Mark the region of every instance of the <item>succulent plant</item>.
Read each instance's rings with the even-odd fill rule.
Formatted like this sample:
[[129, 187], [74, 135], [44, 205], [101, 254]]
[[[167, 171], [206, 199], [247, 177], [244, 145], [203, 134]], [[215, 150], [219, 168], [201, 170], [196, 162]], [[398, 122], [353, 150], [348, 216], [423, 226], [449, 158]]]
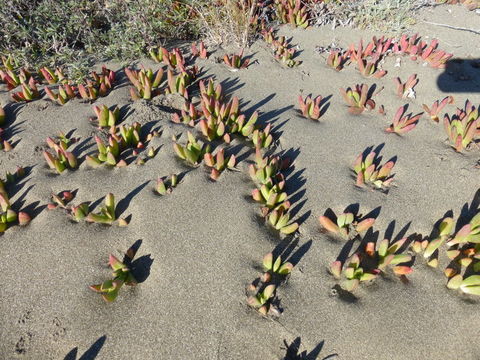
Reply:
[[337, 216], [335, 221], [333, 221], [328, 217], [324, 215], [319, 217], [319, 221], [321, 226], [328, 231], [341, 236], [345, 239], [349, 239], [354, 238], [359, 234], [363, 233], [373, 226], [376, 218], [365, 218], [361, 220], [352, 213], [348, 212], [347, 213], [343, 213]]
[[263, 263], [263, 267], [265, 271], [270, 273], [271, 275], [276, 274], [284, 276], [290, 274], [293, 268], [293, 264], [289, 262], [282, 262], [281, 256], [278, 256], [274, 261], [273, 253], [271, 252], [264, 256], [262, 263]]
[[420, 117], [421, 117], [423, 113], [420, 113], [413, 116], [411, 113], [407, 115], [406, 112], [408, 108], [408, 104], [400, 107], [397, 111], [393, 120], [393, 122], [389, 127], [385, 129], [386, 132], [391, 133], [395, 133], [401, 135], [413, 130], [416, 126]]
[[[117, 136], [117, 141], [121, 142], [123, 148], [131, 147], [138, 148], [143, 148], [143, 143], [141, 139], [142, 128], [140, 123], [135, 122], [131, 125], [121, 125], [118, 127], [120, 135], [120, 137]], [[113, 130], [114, 134], [116, 133], [115, 127]]]
[[416, 74], [412, 74], [407, 80], [405, 83], [402, 83], [401, 79], [398, 77], [394, 79], [397, 89], [397, 96], [405, 99], [406, 98], [415, 98], [415, 93], [414, 88], [418, 83], [418, 79]]
[[454, 102], [454, 98], [451, 96], [447, 96], [441, 101], [437, 100], [434, 102], [430, 108], [425, 104], [423, 104], [423, 107], [426, 112], [430, 117], [430, 119], [436, 122], [439, 122], [439, 114], [442, 110], [447, 104], [451, 104]]
[[290, 217], [288, 213], [282, 209], [274, 210], [268, 215], [268, 220], [271, 225], [277, 230], [286, 235], [291, 234], [298, 230], [299, 225], [296, 222], [290, 223]]
[[79, 222], [84, 219], [89, 215], [90, 211], [88, 202], [83, 202], [85, 203], [82, 203], [77, 206], [72, 206], [70, 210], [70, 214], [73, 220], [77, 222]]
[[71, 152], [67, 151], [70, 144], [70, 140], [66, 138], [62, 133], [57, 141], [49, 137], [46, 141], [51, 150], [53, 150], [53, 154], [47, 151], [43, 152], [44, 157], [48, 165], [52, 170], [56, 170], [58, 173], [62, 173], [66, 168], [74, 169], [78, 167], [77, 158]]
[[94, 156], [88, 155], [86, 157], [86, 163], [91, 167], [96, 168], [104, 163], [111, 166], [124, 166], [127, 164], [123, 161], [118, 163], [117, 159], [120, 154], [120, 145], [115, 136], [109, 136], [108, 141], [108, 145], [104, 144], [100, 137], [95, 136], [95, 140], [97, 145], [98, 150], [98, 154]]
[[174, 48], [170, 53], [166, 48], [160, 47], [157, 49], [152, 49], [148, 52], [153, 60], [158, 63], [162, 62], [170, 67], [174, 69], [178, 67], [182, 70], [184, 70], [185, 61], [183, 56], [181, 52], [178, 48]]
[[204, 101], [208, 102], [212, 99], [217, 100], [222, 100], [223, 96], [222, 89], [221, 85], [219, 84], [215, 86], [215, 85], [212, 79], [210, 77], [207, 84], [202, 80], [199, 81], [200, 94], [202, 98]]
[[54, 71], [47, 67], [44, 67], [39, 69], [39, 73], [43, 78], [46, 82], [47, 84], [52, 85], [62, 82], [63, 83], [68, 81], [60, 68], [58, 68]]
[[85, 84], [80, 84], [77, 86], [80, 97], [85, 100], [93, 101], [100, 97], [106, 96], [113, 87], [115, 80], [116, 75], [115, 72], [103, 66], [100, 74], [94, 71], [90, 73], [90, 78], [85, 80]]
[[361, 282], [366, 281], [370, 281], [376, 278], [380, 272], [378, 269], [374, 269], [371, 271], [366, 271], [361, 265], [361, 259], [360, 254], [356, 253], [349, 258], [345, 261], [346, 266], [344, 269], [342, 262], [337, 260], [330, 265], [330, 270], [332, 274], [336, 279], [340, 279], [345, 278], [340, 282], [340, 286], [345, 290], [351, 292], [355, 290]]
[[[300, 62], [302, 61], [294, 60], [295, 54], [295, 48], [288, 48], [286, 41], [274, 41], [273, 43], [274, 51], [274, 55], [275, 59], [282, 63], [284, 65], [290, 68], [298, 66], [302, 63]], [[281, 39], [285, 39], [282, 36]]]
[[269, 123], [263, 130], [259, 129], [254, 130], [251, 138], [253, 143], [256, 148], [269, 148], [273, 141], [273, 137], [271, 133], [270, 134], [271, 128], [271, 123]]
[[376, 78], [380, 78], [386, 75], [387, 71], [379, 69], [378, 64], [379, 61], [376, 59], [371, 61], [365, 60], [361, 58], [357, 58], [357, 63], [358, 69], [362, 75], [366, 77], [370, 77], [372, 76]]
[[117, 122], [119, 119], [120, 111], [118, 107], [119, 106], [116, 106], [112, 109], [110, 109], [105, 105], [98, 106], [94, 105], [93, 108], [97, 118], [96, 120], [98, 124], [99, 127], [110, 127], [115, 126]]
[[275, 293], [276, 287], [273, 283], [263, 287], [263, 289], [257, 289], [252, 295], [248, 296], [247, 301], [248, 305], [254, 308], [261, 314], [265, 316], [270, 313], [272, 308], [271, 303], [275, 297]]
[[307, 118], [315, 120], [319, 120], [322, 114], [321, 104], [322, 96], [318, 96], [313, 99], [310, 94], [304, 100], [300, 94], [298, 98], [300, 110], [303, 116]]
[[160, 195], [163, 195], [170, 194], [177, 185], [178, 183], [178, 176], [175, 174], [173, 174], [168, 177], [160, 177], [157, 179], [155, 191]]
[[306, 5], [300, 0], [275, 0], [275, 6], [278, 18], [282, 23], [294, 25], [294, 26], [303, 28], [307, 28], [309, 24], [309, 16]]
[[450, 118], [448, 114], [445, 115], [444, 120], [444, 127], [451, 143], [457, 152], [461, 152], [463, 149], [467, 148], [470, 143], [472, 143], [478, 133], [478, 129], [480, 126], [480, 119], [479, 110], [474, 107], [471, 102], [467, 100], [465, 107], [465, 109], [457, 109], [456, 113]]
[[375, 102], [372, 98], [373, 94], [369, 94], [372, 92], [366, 84], [358, 85], [358, 84], [353, 88], [347, 88], [347, 90], [340, 88], [340, 92], [349, 106], [349, 112], [353, 114], [358, 114], [362, 113], [366, 109], [371, 110], [375, 108]]
[[66, 209], [68, 203], [73, 200], [74, 196], [74, 194], [70, 191], [63, 191], [57, 194], [53, 193], [52, 192], [51, 199], [51, 203], [48, 204], [47, 207], [50, 210], [54, 209], [58, 207], [65, 209]]
[[175, 77], [172, 70], [170, 68], [167, 72], [167, 82], [168, 86], [164, 93], [169, 94], [181, 94], [184, 98], [188, 99], [188, 92], [186, 88], [190, 85], [193, 79], [192, 75], [186, 72], [182, 72]]
[[222, 149], [218, 150], [214, 156], [211, 152], [204, 153], [204, 162], [207, 167], [211, 168], [210, 178], [215, 181], [216, 181], [222, 172], [226, 169], [233, 169], [236, 163], [236, 159], [234, 155], [232, 155], [226, 159], [225, 154], [223, 147]]
[[83, 100], [95, 101], [99, 96], [99, 92], [98, 91], [91, 82], [90, 82], [85, 85], [83, 84], [78, 84], [78, 93]]
[[459, 289], [464, 293], [474, 295], [480, 295], [480, 275], [475, 274], [464, 278], [461, 274], [457, 274], [450, 279], [447, 284], [447, 288], [456, 290]]
[[[90, 289], [96, 292], [101, 293], [103, 299], [108, 302], [113, 302], [117, 298], [119, 291], [124, 284], [127, 285], [132, 286], [137, 284], [137, 281], [128, 267], [114, 256], [110, 254], [108, 265], [112, 268], [113, 272], [113, 279], [104, 281], [103, 283], [96, 285], [89, 285]], [[135, 254], [132, 255], [127, 253], [127, 255], [131, 262]]]
[[111, 225], [116, 219], [115, 208], [115, 199], [113, 194], [110, 193], [105, 196], [104, 203], [105, 205], [100, 208], [100, 213], [89, 213], [85, 220], [91, 222]]
[[363, 153], [359, 155], [353, 165], [353, 169], [356, 175], [356, 186], [363, 186], [365, 183], [370, 184], [377, 188], [383, 189], [389, 186], [393, 180], [393, 176], [391, 172], [395, 164], [394, 160], [391, 160], [381, 166], [380, 161], [377, 157], [377, 154], [373, 151], [371, 151], [364, 157]]
[[377, 248], [375, 253], [375, 244], [372, 242], [367, 243], [366, 248], [366, 253], [372, 257], [376, 257], [377, 269], [381, 271], [385, 270], [387, 266], [392, 266], [393, 272], [397, 275], [405, 275], [409, 274], [414, 270], [409, 266], [404, 264], [411, 262], [413, 256], [401, 253], [400, 250], [408, 238], [404, 238], [392, 243], [387, 239], [382, 240], [377, 244]]
[[339, 51], [337, 51], [331, 50], [329, 55], [327, 59], [327, 65], [334, 69], [334, 70], [339, 71], [343, 69], [346, 64], [349, 60], [349, 58], [347, 54], [343, 54]]
[[238, 115], [238, 111], [235, 115], [232, 111], [230, 111], [229, 118], [227, 123], [229, 128], [229, 133], [236, 133], [240, 134], [245, 137], [249, 137], [257, 129], [256, 125], [258, 118], [258, 113], [256, 110], [247, 121], [244, 114]]
[[455, 235], [452, 239], [447, 242], [447, 246], [451, 247], [455, 245], [469, 243], [476, 243], [474, 244], [480, 243], [480, 211], [471, 219], [469, 223], [464, 225]]
[[261, 185], [259, 189], [254, 189], [252, 192], [252, 197], [255, 201], [259, 202], [267, 208], [272, 210], [276, 208], [280, 205], [284, 203], [287, 198], [287, 193], [283, 191], [285, 186], [285, 182], [283, 180], [282, 182], [276, 183], [272, 185], [266, 184]]
[[192, 43], [191, 47], [191, 51], [193, 55], [194, 56], [199, 57], [202, 59], [207, 59], [208, 57], [208, 53], [203, 42], [204, 41], [200, 41], [198, 45], [198, 47], [196, 43]]
[[155, 74], [152, 69], [142, 69], [138, 71], [129, 68], [125, 68], [125, 73], [130, 81], [134, 86], [134, 88], [130, 88], [130, 94], [133, 100], [144, 99], [149, 100], [160, 93], [158, 88], [163, 81], [163, 77], [164, 73], [163, 69], [159, 69]]
[[260, 148], [256, 148], [255, 164], [250, 164], [249, 169], [249, 173], [251, 177], [257, 184], [262, 185], [266, 185], [270, 187], [274, 185], [285, 181], [284, 177], [280, 171], [286, 169], [290, 165], [288, 160], [283, 160], [278, 156], [268, 156], [264, 158], [261, 153]]
[[438, 262], [437, 257], [432, 257], [437, 250], [450, 236], [454, 226], [454, 222], [452, 217], [445, 217], [440, 223], [437, 230], [438, 234], [436, 238], [429, 240], [427, 239], [423, 240], [423, 239], [413, 242], [412, 249], [417, 253], [423, 252], [424, 259], [428, 259], [428, 265], [434, 267], [438, 267]]
[[31, 73], [27, 69], [23, 68], [20, 69], [18, 75], [17, 75], [13, 69], [9, 69], [5, 68], [4, 70], [0, 70], [0, 78], [7, 86], [8, 90], [11, 90], [24, 83], [29, 83], [32, 78], [33, 80]]
[[185, 160], [191, 165], [196, 166], [199, 162], [203, 158], [204, 154], [210, 152], [210, 145], [200, 144], [194, 137], [191, 132], [187, 132], [188, 139], [187, 144], [183, 146], [175, 142], [173, 143], [174, 150], [177, 155], [180, 159]]
[[176, 113], [175, 112], [172, 116], [172, 122], [176, 123], [180, 123], [187, 124], [192, 127], [195, 125], [195, 121], [199, 119], [201, 115], [201, 112], [197, 110], [193, 104], [191, 102], [185, 101], [183, 108], [181, 110], [181, 117]]
[[24, 82], [21, 84], [22, 90], [22, 91], [11, 93], [11, 97], [14, 102], [21, 102], [23, 101], [28, 102], [40, 98], [40, 93], [37, 88], [35, 80], [34, 80], [32, 76], [28, 82], [28, 83]]
[[244, 59], [243, 56], [243, 49], [237, 54], [230, 54], [232, 55], [225, 54], [223, 58], [224, 63], [234, 71], [241, 69], [247, 68], [249, 63], [249, 59]]
[[58, 93], [54, 93], [50, 88], [46, 87], [44, 88], [45, 92], [52, 101], [56, 102], [60, 105], [63, 105], [70, 100], [75, 98], [77, 94], [76, 95], [76, 91], [74, 87], [68, 84], [63, 84], [65, 85], [59, 85], [58, 88]]
[[24, 226], [28, 224], [31, 219], [29, 215], [25, 212], [20, 211], [18, 214], [11, 207], [10, 200], [7, 192], [5, 189], [4, 182], [0, 181], [0, 227], [0, 232], [2, 233], [6, 231], [9, 225], [18, 221], [19, 225]]

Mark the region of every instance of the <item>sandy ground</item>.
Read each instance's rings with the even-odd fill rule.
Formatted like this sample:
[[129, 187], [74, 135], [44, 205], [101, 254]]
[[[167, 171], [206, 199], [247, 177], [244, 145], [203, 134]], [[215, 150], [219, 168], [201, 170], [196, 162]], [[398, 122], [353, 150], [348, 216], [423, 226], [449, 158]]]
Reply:
[[[472, 79], [463, 82], [453, 75], [402, 58], [402, 67], [394, 67], [395, 58], [389, 58], [383, 67], [390, 72], [382, 79], [365, 79], [351, 66], [338, 73], [326, 67], [325, 56], [315, 52], [315, 47], [335, 43], [345, 47], [361, 38], [369, 39], [374, 33], [328, 28], [301, 30], [282, 28], [280, 33], [293, 37], [292, 44], [298, 45], [302, 66], [287, 70], [277, 63], [262, 40], [251, 47], [252, 65], [234, 74], [213, 59], [223, 51], [197, 64], [224, 86], [226, 93], [241, 98], [241, 110], [247, 114], [259, 109], [261, 122], [271, 122], [279, 139], [277, 151], [295, 157], [295, 166], [286, 182], [293, 206], [292, 214], [302, 223], [298, 237], [281, 239], [260, 221], [259, 206], [249, 198], [253, 185], [246, 172], [250, 150], [236, 139], [229, 147], [240, 156], [239, 172], [225, 172], [217, 183], [210, 182], [203, 166], [192, 171], [174, 157], [171, 137], [185, 132], [186, 128], [169, 122], [171, 109], [159, 98], [151, 102], [131, 102], [125, 82], [96, 103], [123, 107], [124, 123], [139, 122], [162, 133], [151, 144], [161, 147], [156, 157], [141, 165], [132, 164], [123, 169], [89, 169], [83, 161], [79, 169], [56, 176], [47, 168], [41, 154], [47, 136], [70, 131], [81, 140], [74, 151], [81, 158], [97, 150], [91, 137], [96, 131], [87, 119], [93, 115], [91, 105], [75, 100], [60, 108], [46, 99], [9, 108], [7, 133], [16, 145], [13, 151], [0, 155], [0, 172], [13, 171], [18, 164], [29, 168], [28, 175], [12, 192], [16, 206], [35, 208], [33, 221], [26, 228], [12, 227], [0, 238], [2, 259], [0, 269], [3, 279], [0, 295], [0, 359], [293, 359], [294, 347], [309, 354], [308, 359], [478, 359], [478, 347], [474, 340], [480, 335], [479, 301], [446, 289], [442, 269], [431, 269], [419, 258], [405, 284], [392, 274], [356, 290], [354, 298], [333, 295], [334, 278], [326, 272], [328, 264], [336, 259], [345, 243], [320, 232], [317, 219], [330, 207], [337, 213], [352, 204], [359, 204], [361, 213], [379, 212], [375, 228], [377, 237], [398, 238], [415, 234], [429, 235], [435, 222], [451, 209], [457, 218], [462, 210], [477, 208], [479, 150], [458, 154], [448, 145], [443, 127], [422, 117], [416, 129], [402, 137], [384, 133], [398, 107], [408, 102], [413, 113], [422, 111], [421, 106], [451, 94], [460, 108], [467, 98], [480, 105], [480, 72], [466, 67]], [[284, 311], [278, 319], [264, 319], [245, 304], [245, 286], [259, 275], [262, 256], [272, 250], [286, 249], [298, 263], [287, 282], [277, 291]], [[44, 209], [52, 192], [79, 189], [74, 202], [101, 200], [110, 191], [120, 200], [118, 212], [123, 217], [131, 216], [130, 226], [123, 228], [71, 222], [63, 211]], [[350, 167], [356, 156], [366, 148], [383, 144], [383, 158], [397, 157], [394, 185], [388, 194], [355, 188]], [[110, 272], [106, 264], [109, 252], [121, 256], [136, 240], [141, 240], [137, 265], [140, 284], [134, 288], [123, 288], [115, 304], [107, 304], [87, 286], [106, 280]], [[421, 23], [411, 29], [428, 39], [439, 38], [441, 48], [467, 59], [480, 57], [479, 35]], [[386, 87], [375, 99], [387, 109], [385, 118], [376, 111], [356, 116], [350, 115], [337, 89], [363, 82]], [[459, 26], [480, 23], [480, 17], [459, 6], [444, 6], [422, 12], [422, 19]], [[298, 116], [296, 100], [299, 93], [330, 96], [329, 107], [319, 124]], [[406, 101], [396, 97], [392, 79], [399, 75], [403, 80], [413, 73], [418, 73], [417, 98]], [[153, 193], [155, 178], [175, 172], [185, 172], [181, 183], [170, 196], [159, 197]], [[8, 96], [2, 91], [0, 101], [5, 106]], [[452, 104], [446, 111], [453, 114], [455, 108]]]

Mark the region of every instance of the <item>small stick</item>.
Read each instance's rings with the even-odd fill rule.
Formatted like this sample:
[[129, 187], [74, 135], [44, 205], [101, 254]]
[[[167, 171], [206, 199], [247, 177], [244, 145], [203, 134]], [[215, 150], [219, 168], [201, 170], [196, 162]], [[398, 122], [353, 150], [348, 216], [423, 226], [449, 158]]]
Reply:
[[460, 27], [452, 26], [447, 24], [435, 23], [436, 22], [422, 21], [425, 23], [433, 25], [438, 26], [444, 27], [456, 30], [466, 31], [474, 33], [478, 35], [480, 35], [480, 30], [473, 29], [469, 28]]

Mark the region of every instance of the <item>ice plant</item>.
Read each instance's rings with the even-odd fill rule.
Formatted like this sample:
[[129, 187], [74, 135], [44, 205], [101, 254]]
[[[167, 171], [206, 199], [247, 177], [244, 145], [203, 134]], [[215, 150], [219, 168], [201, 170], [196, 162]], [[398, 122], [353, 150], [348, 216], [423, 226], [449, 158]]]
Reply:
[[261, 185], [259, 189], [254, 189], [252, 192], [252, 197], [255, 201], [259, 202], [267, 208], [272, 210], [283, 204], [287, 198], [287, 193], [283, 191], [285, 186], [285, 182], [283, 181], [278, 183], [272, 184], [265, 184]]
[[415, 93], [414, 88], [418, 83], [418, 79], [416, 74], [412, 74], [407, 80], [404, 84], [399, 77], [394, 78], [394, 82], [397, 88], [396, 92], [398, 97], [404, 98], [415, 98]]
[[257, 129], [253, 131], [251, 139], [253, 143], [256, 148], [269, 148], [273, 141], [273, 137], [271, 133], [270, 134], [271, 128], [271, 123], [269, 123], [263, 130]]
[[236, 163], [236, 159], [234, 155], [232, 155], [226, 159], [225, 154], [223, 147], [222, 149], [218, 150], [214, 156], [211, 152], [204, 153], [204, 162], [207, 167], [211, 168], [210, 177], [212, 180], [216, 181], [222, 172], [226, 169], [233, 169]]
[[467, 148], [469, 144], [473, 142], [474, 138], [478, 135], [478, 129], [480, 126], [480, 119], [479, 110], [474, 107], [471, 102], [467, 100], [465, 107], [465, 109], [457, 109], [456, 113], [450, 118], [447, 113], [444, 117], [444, 127], [451, 143], [457, 152], [461, 152], [463, 149]]
[[230, 54], [232, 55], [225, 54], [223, 58], [224, 63], [234, 71], [241, 69], [247, 68], [247, 67], [249, 63], [249, 59], [243, 59], [243, 49], [237, 54]]
[[391, 160], [380, 166], [380, 160], [374, 151], [370, 151], [365, 157], [363, 153], [359, 155], [353, 165], [353, 169], [356, 175], [356, 186], [362, 186], [365, 184], [372, 184], [376, 188], [383, 189], [389, 186], [393, 180], [393, 176], [391, 172], [395, 164], [394, 160]]
[[470, 220], [468, 224], [465, 224], [455, 235], [452, 239], [447, 242], [447, 246], [451, 247], [452, 246], [460, 244], [460, 245], [468, 243], [476, 243], [474, 244], [480, 243], [480, 211]]
[[342, 262], [337, 260], [330, 265], [330, 271], [336, 279], [344, 279], [340, 282], [340, 286], [345, 290], [351, 292], [355, 290], [361, 282], [366, 281], [370, 281], [376, 278], [380, 272], [378, 269], [374, 269], [371, 271], [366, 271], [361, 265], [361, 259], [360, 254], [356, 253], [349, 258], [345, 261], [346, 266], [344, 269]]
[[441, 101], [437, 100], [433, 103], [431, 107], [429, 107], [425, 104], [423, 104], [423, 107], [426, 112], [430, 117], [430, 119], [436, 122], [439, 122], [439, 114], [442, 110], [447, 104], [452, 104], [454, 100], [455, 99], [451, 96], [447, 96]]
[[380, 78], [386, 75], [387, 71], [379, 69], [378, 64], [378, 60], [374, 60], [370, 61], [362, 59], [363, 58], [358, 58], [357, 63], [358, 69], [362, 75], [366, 77], [370, 77], [372, 76], [376, 78]]
[[163, 69], [159, 69], [155, 74], [152, 69], [142, 69], [138, 71], [129, 68], [125, 68], [125, 73], [130, 81], [134, 86], [134, 88], [130, 88], [130, 94], [133, 100], [144, 99], [149, 100], [160, 93], [158, 88], [163, 81], [163, 77], [164, 73]]
[[177, 155], [180, 159], [184, 160], [191, 165], [196, 166], [199, 162], [203, 158], [204, 154], [210, 152], [210, 145], [200, 144], [194, 137], [191, 132], [187, 132], [187, 136], [188, 138], [187, 143], [184, 147], [176, 142], [173, 143], [174, 150]]
[[100, 213], [89, 213], [85, 220], [89, 222], [99, 223], [111, 225], [116, 219], [115, 208], [115, 199], [113, 194], [111, 192], [105, 196], [104, 202], [104, 206], [100, 207]]
[[247, 121], [244, 114], [238, 115], [239, 114], [233, 115], [231, 113], [228, 122], [229, 132], [233, 134], [233, 133], [237, 133], [243, 135], [241, 136], [247, 137], [251, 135], [256, 129], [256, 123], [258, 119], [258, 113], [256, 110]]
[[[138, 284], [135, 278], [128, 267], [114, 256], [110, 254], [108, 265], [112, 268], [113, 272], [113, 279], [104, 281], [103, 283], [96, 285], [89, 285], [90, 289], [96, 292], [101, 293], [103, 299], [108, 302], [113, 302], [117, 298], [119, 291], [124, 284], [131, 286]], [[131, 262], [135, 254], [134, 252], [128, 253], [127, 251], [127, 256]]]
[[447, 286], [449, 289], [460, 290], [466, 294], [476, 295], [480, 295], [480, 275], [476, 274], [464, 278], [461, 274], [457, 274], [448, 281]]
[[85, 80], [85, 84], [80, 84], [77, 86], [79, 95], [82, 99], [87, 100], [94, 101], [99, 97], [103, 97], [107, 95], [112, 88], [114, 84], [115, 80], [115, 72], [103, 66], [100, 74], [94, 71], [90, 74], [90, 78]]
[[67, 168], [74, 169], [78, 167], [77, 158], [71, 152], [67, 151], [70, 141], [64, 137], [60, 137], [59, 141], [56, 141], [49, 137], [46, 141], [50, 149], [53, 150], [53, 154], [47, 151], [43, 152], [44, 157], [48, 165], [51, 169], [55, 170], [59, 173], [61, 173]]
[[192, 43], [191, 47], [191, 51], [194, 57], [195, 56], [199, 57], [202, 59], [207, 59], [208, 57], [208, 53], [203, 42], [204, 41], [200, 41], [198, 45], [198, 47], [196, 43]]
[[252, 286], [255, 290], [252, 295], [248, 296], [247, 301], [248, 305], [254, 308], [261, 314], [265, 316], [271, 312], [272, 307], [271, 303], [275, 296], [276, 285], [271, 284], [259, 289], [258, 287]]
[[182, 72], [176, 76], [174, 75], [172, 70], [170, 68], [167, 72], [167, 88], [165, 91], [166, 94], [181, 94], [184, 98], [188, 99], [188, 93], [186, 88], [192, 83], [193, 77], [190, 73]]
[[338, 51], [331, 50], [329, 55], [327, 59], [327, 65], [334, 69], [334, 70], [339, 71], [343, 69], [345, 65], [349, 60], [349, 56]]
[[425, 259], [429, 259], [428, 264], [433, 267], [437, 267], [438, 263], [437, 259], [432, 257], [437, 250], [450, 236], [454, 226], [454, 222], [452, 217], [445, 217], [440, 223], [437, 230], [438, 234], [436, 238], [429, 240], [414, 242], [412, 248], [415, 252], [419, 253], [424, 249], [423, 255]]
[[0, 126], [3, 126], [5, 124], [6, 114], [4, 109], [1, 105], [0, 108]]
[[39, 69], [40, 74], [46, 82], [47, 84], [52, 85], [62, 82], [62, 83], [67, 82], [67, 80], [61, 69], [57, 67], [55, 71], [54, 71], [47, 67], [44, 67]]
[[166, 48], [160, 47], [157, 49], [152, 49], [148, 52], [153, 60], [158, 63], [162, 62], [170, 67], [174, 69], [178, 67], [182, 70], [184, 70], [185, 61], [183, 56], [181, 52], [178, 48], [174, 48], [170, 53]]
[[289, 262], [282, 262], [281, 256], [278, 256], [274, 261], [273, 253], [270, 252], [264, 256], [262, 263], [265, 271], [270, 273], [271, 275], [276, 274], [284, 276], [290, 274], [293, 268], [293, 264]]
[[404, 238], [392, 243], [387, 239], [380, 241], [377, 245], [376, 253], [374, 250], [375, 246], [374, 242], [370, 242], [366, 244], [366, 254], [376, 259], [377, 269], [381, 271], [385, 270], [387, 266], [391, 266], [393, 271], [397, 275], [405, 275], [409, 274], [413, 271], [411, 267], [404, 264], [411, 262], [413, 256], [401, 253], [401, 249], [408, 238]]
[[192, 127], [195, 125], [195, 121], [199, 119], [201, 115], [201, 112], [196, 109], [194, 105], [190, 102], [189, 101], [185, 101], [183, 108], [181, 110], [181, 117], [178, 113], [174, 113], [171, 118], [172, 122], [177, 123], [181, 123], [186, 124]]
[[75, 88], [68, 84], [64, 84], [66, 85], [59, 85], [58, 88], [58, 93], [54, 93], [50, 88], [46, 87], [44, 88], [45, 92], [52, 101], [56, 102], [60, 105], [63, 105], [70, 100], [75, 98], [77, 94]]
[[120, 154], [120, 145], [116, 138], [111, 135], [108, 139], [108, 145], [104, 143], [100, 137], [95, 136], [95, 140], [97, 145], [98, 150], [98, 154], [93, 156], [89, 155], [86, 156], [86, 163], [91, 167], [96, 168], [104, 163], [111, 166], [124, 166], [127, 164], [123, 160], [120, 162], [116, 160]]
[[303, 116], [310, 119], [315, 120], [319, 120], [322, 114], [321, 104], [322, 96], [318, 96], [312, 99], [311, 95], [307, 96], [304, 100], [300, 94], [298, 99], [300, 110]]
[[8, 90], [12, 90], [23, 83], [27, 83], [33, 78], [30, 72], [24, 68], [20, 68], [18, 76], [13, 69], [8, 69], [0, 70], [0, 78], [7, 86]]
[[110, 109], [105, 105], [98, 106], [94, 105], [93, 108], [97, 118], [96, 120], [98, 124], [99, 127], [110, 127], [115, 126], [117, 122], [119, 119], [120, 111], [118, 107], [119, 106], [116, 106], [112, 109]]
[[284, 234], [291, 234], [298, 230], [299, 225], [296, 222], [290, 223], [290, 217], [288, 213], [282, 209], [274, 210], [268, 215], [268, 220], [271, 225], [277, 230]]
[[275, 6], [278, 17], [282, 23], [294, 25], [294, 26], [303, 28], [307, 28], [309, 24], [309, 14], [307, 10], [307, 5], [303, 4], [301, 0], [275, 0]]
[[322, 227], [326, 230], [335, 234], [339, 234], [341, 236], [345, 239], [349, 239], [354, 238], [359, 234], [363, 233], [373, 226], [376, 218], [366, 218], [360, 219], [352, 213], [348, 212], [336, 216], [336, 220], [332, 220], [328, 217], [324, 215], [319, 217], [319, 222]]
[[359, 85], [357, 84], [354, 88], [350, 88], [350, 87], [346, 89], [340, 88], [340, 92], [349, 106], [349, 112], [356, 115], [362, 113], [366, 109], [371, 110], [375, 108], [375, 102], [372, 98], [373, 94], [369, 94], [372, 92], [366, 84]]
[[48, 204], [47, 207], [50, 210], [54, 209], [58, 207], [65, 209], [67, 205], [74, 197], [73, 193], [70, 191], [63, 191], [58, 194], [52, 193], [51, 198], [51, 203]]
[[215, 85], [211, 77], [207, 84], [202, 80], [200, 80], [199, 84], [201, 99], [207, 102], [208, 102], [213, 99], [214, 100], [222, 100], [223, 96], [221, 84]]
[[84, 219], [88, 216], [90, 211], [89, 209], [89, 205], [87, 202], [83, 202], [85, 203], [82, 203], [77, 206], [72, 206], [70, 210], [70, 215], [74, 221], [79, 222]]
[[407, 115], [406, 112], [409, 105], [405, 105], [400, 107], [397, 111], [393, 120], [393, 122], [389, 127], [385, 129], [386, 132], [391, 133], [395, 133], [401, 135], [413, 130], [416, 126], [420, 117], [421, 117], [423, 113], [419, 113], [414, 116], [413, 117], [411, 113]]
[[21, 102], [23, 101], [28, 102], [40, 98], [40, 93], [37, 88], [36, 83], [36, 82], [32, 76], [28, 82], [28, 83], [24, 82], [21, 84], [22, 90], [22, 91], [12, 93], [11, 96], [12, 100], [16, 102]]
[[121, 142], [123, 148], [131, 147], [138, 148], [143, 148], [143, 144], [141, 140], [141, 131], [142, 133], [141, 123], [135, 122], [131, 125], [121, 125], [118, 127], [120, 135], [121, 136], [115, 135], [117, 130], [113, 127], [113, 134], [112, 136], [116, 137], [116, 141]]
[[178, 183], [178, 176], [175, 174], [173, 174], [168, 177], [159, 177], [157, 180], [155, 190], [159, 195], [163, 195], [170, 194], [177, 185]]

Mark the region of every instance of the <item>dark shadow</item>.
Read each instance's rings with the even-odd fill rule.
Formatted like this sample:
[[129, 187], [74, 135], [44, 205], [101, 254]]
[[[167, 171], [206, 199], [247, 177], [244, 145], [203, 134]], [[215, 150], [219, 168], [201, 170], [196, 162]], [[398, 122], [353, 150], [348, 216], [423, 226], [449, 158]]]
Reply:
[[[106, 335], [105, 335], [101, 337], [93, 344], [91, 346], [78, 360], [95, 360], [98, 355], [106, 340]], [[77, 360], [77, 356], [78, 348], [76, 347], [70, 351], [65, 357], [64, 360]]]
[[[235, 93], [236, 91], [244, 86], [244, 83], [240, 83], [240, 79], [237, 77], [233, 78], [228, 78], [220, 82], [220, 84], [222, 88], [222, 92], [225, 98]], [[206, 85], [207, 81], [205, 81]]]
[[25, 212], [33, 219], [39, 215], [47, 206], [48, 205], [39, 205], [40, 203], [40, 201], [36, 201], [28, 205], [21, 209], [19, 210]]
[[129, 205], [131, 201], [144, 187], [148, 185], [150, 181], [147, 181], [142, 184], [138, 186], [129, 193], [123, 199], [119, 201], [116, 207], [116, 216], [119, 217], [125, 212]]
[[446, 62], [446, 66], [442, 73], [437, 77], [437, 86], [442, 92], [451, 93], [480, 93], [480, 59], [468, 59], [454, 58], [456, 59], [451, 59]]
[[464, 204], [462, 208], [458, 219], [456, 223], [455, 232], [456, 232], [461, 229], [464, 225], [468, 224], [473, 217], [479, 212], [480, 204], [480, 190], [479, 188], [476, 192], [470, 205], [467, 203]]
[[149, 277], [152, 264], [155, 259], [152, 259], [150, 254], [142, 256], [140, 258], [133, 260], [134, 256], [138, 251], [142, 243], [142, 239], [138, 239], [128, 250], [123, 259], [123, 263], [129, 267], [134, 277], [137, 281], [137, 283], [141, 283], [145, 281]]
[[84, 140], [76, 145], [71, 151], [75, 157], [80, 158], [83, 152], [86, 151], [92, 147], [96, 143], [91, 143], [92, 138], [89, 137], [89, 138], [84, 139]]
[[322, 341], [317, 345], [316, 345], [314, 349], [309, 352], [305, 351], [300, 351], [301, 342], [301, 338], [297, 337], [290, 345], [284, 339], [284, 343], [286, 347], [286, 352], [285, 356], [282, 360], [325, 360], [332, 359], [338, 356], [338, 354], [331, 354], [326, 356], [321, 359], [319, 357], [324, 345], [324, 341]]

